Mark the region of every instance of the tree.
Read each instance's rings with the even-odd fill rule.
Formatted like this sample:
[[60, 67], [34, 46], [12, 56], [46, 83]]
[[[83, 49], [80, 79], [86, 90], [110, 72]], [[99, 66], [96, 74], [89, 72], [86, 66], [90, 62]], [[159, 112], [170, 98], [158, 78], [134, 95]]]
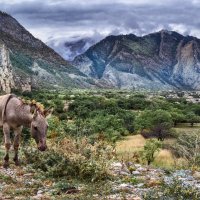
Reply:
[[200, 121], [200, 117], [196, 115], [195, 114], [194, 112], [190, 112], [186, 114], [186, 118], [187, 122], [191, 124], [192, 128], [194, 124], [195, 123], [199, 123]]
[[145, 135], [147, 138], [149, 134], [149, 137], [157, 137], [159, 141], [160, 140], [165, 140], [163, 139], [170, 135], [172, 126], [173, 124], [172, 118], [169, 112], [160, 109], [155, 111], [151, 110], [147, 110], [141, 113], [136, 119], [135, 125], [136, 129], [142, 133], [143, 133], [144, 130], [147, 130], [147, 135], [145, 132]]
[[181, 122], [185, 121], [186, 117], [179, 109], [174, 108], [174, 110], [173, 108], [170, 112], [174, 126], [175, 128], [177, 124], [177, 123], [181, 123]]
[[155, 154], [157, 151], [158, 153], [162, 145], [161, 142], [155, 139], [149, 139], [144, 146], [144, 148], [142, 152], [141, 151], [142, 155], [142, 157], [146, 162], [147, 160], [147, 164], [149, 165], [154, 161], [155, 157]]

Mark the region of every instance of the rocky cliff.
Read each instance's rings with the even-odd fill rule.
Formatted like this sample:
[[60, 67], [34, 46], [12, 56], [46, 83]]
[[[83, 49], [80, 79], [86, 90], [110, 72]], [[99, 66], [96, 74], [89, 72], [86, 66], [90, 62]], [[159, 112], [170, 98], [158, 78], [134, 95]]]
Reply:
[[179, 89], [200, 90], [200, 40], [194, 37], [181, 35], [175, 32], [163, 30], [162, 31], [150, 34], [142, 37], [138, 37], [132, 34], [128, 35], [109, 36], [90, 48], [83, 54], [76, 57], [72, 64], [88, 76], [99, 80], [103, 80], [117, 88], [121, 88], [138, 89], [142, 88], [147, 89]]
[[6, 93], [10, 93], [11, 92], [11, 88], [15, 88], [15, 86], [14, 82], [12, 66], [10, 62], [9, 54], [4, 44], [0, 45], [0, 90], [2, 90], [6, 92]]
[[24, 91], [28, 90], [29, 91], [34, 88], [46, 89], [51, 88], [56, 88], [79, 87], [83, 88], [88, 87], [93, 87], [94, 82], [89, 79], [81, 72], [66, 61], [59, 55], [53, 50], [46, 45], [41, 41], [37, 39], [32, 35], [21, 25], [12, 17], [6, 13], [0, 12], [0, 80], [0, 90], [4, 91], [8, 93], [13, 89], [18, 89]]

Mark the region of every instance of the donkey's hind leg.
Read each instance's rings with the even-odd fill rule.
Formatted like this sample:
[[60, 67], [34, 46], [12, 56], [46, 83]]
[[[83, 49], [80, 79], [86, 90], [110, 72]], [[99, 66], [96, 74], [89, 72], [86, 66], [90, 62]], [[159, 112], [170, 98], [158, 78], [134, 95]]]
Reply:
[[18, 157], [18, 153], [20, 138], [22, 130], [22, 126], [21, 126], [19, 127], [15, 130], [14, 129], [15, 138], [14, 136], [14, 141], [13, 145], [15, 153], [14, 157], [13, 161], [14, 160], [16, 166], [18, 166], [20, 163]]
[[4, 123], [3, 126], [3, 130], [4, 134], [5, 144], [6, 154], [5, 154], [3, 167], [6, 168], [9, 166], [9, 152], [11, 145], [10, 132], [10, 128], [8, 124], [6, 123]]

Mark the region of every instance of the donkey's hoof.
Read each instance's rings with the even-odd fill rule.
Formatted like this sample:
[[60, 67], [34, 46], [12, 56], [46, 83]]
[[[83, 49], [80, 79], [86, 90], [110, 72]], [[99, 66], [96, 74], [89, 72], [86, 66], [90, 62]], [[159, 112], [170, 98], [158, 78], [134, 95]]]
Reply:
[[21, 164], [22, 163], [18, 160], [14, 160], [16, 166], [20, 166]]
[[3, 165], [4, 168], [8, 168], [9, 166], [9, 162], [4, 162]]

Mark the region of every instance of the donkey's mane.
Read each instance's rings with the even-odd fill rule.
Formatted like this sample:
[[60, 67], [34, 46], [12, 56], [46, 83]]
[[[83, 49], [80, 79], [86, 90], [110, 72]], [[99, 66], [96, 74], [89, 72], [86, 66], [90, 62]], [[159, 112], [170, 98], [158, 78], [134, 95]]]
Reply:
[[33, 110], [37, 110], [41, 115], [44, 115], [44, 105], [40, 103], [35, 101], [36, 100], [28, 100], [20, 98], [19, 98], [21, 101], [23, 105], [28, 105], [32, 107], [34, 106], [36, 108]]

